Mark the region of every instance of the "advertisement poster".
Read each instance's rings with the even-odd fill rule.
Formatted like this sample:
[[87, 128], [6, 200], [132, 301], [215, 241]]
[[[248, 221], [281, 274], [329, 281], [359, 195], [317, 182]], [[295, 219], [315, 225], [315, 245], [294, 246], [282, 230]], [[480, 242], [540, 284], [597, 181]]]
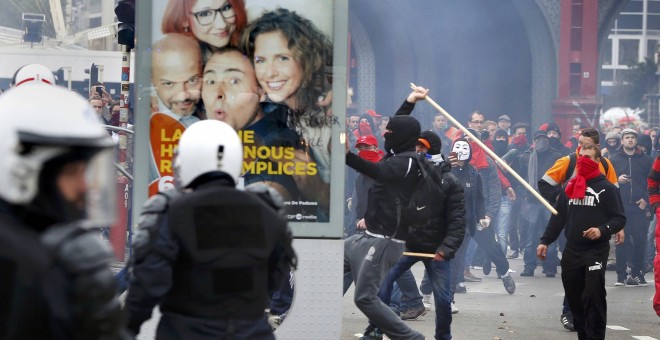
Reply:
[[332, 114], [333, 1], [212, 0], [170, 0], [153, 3], [151, 59], [152, 63], [151, 134], [152, 168], [149, 195], [172, 184], [171, 162], [174, 155], [173, 146], [187, 126], [204, 119], [223, 120], [237, 130], [244, 144], [243, 174], [239, 186], [266, 184], [279, 192], [283, 198], [287, 217], [291, 222], [328, 222], [330, 214], [331, 143], [332, 127], [339, 122]]

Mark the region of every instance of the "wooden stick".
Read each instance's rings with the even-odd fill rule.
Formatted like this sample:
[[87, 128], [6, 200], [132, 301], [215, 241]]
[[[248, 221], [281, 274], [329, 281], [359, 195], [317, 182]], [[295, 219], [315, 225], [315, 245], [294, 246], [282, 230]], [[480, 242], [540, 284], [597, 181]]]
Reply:
[[[551, 212], [555, 215], [557, 215], [557, 211], [534, 189], [521, 177], [512, 169], [510, 168], [508, 164], [499, 157], [489, 148], [481, 142], [480, 138], [477, 138], [471, 133], [461, 124], [427, 95], [425, 99], [437, 110], [451, 122], [474, 141], [493, 159], [502, 167], [508, 171], [517, 180], [540, 202]], [[414, 91], [417, 86], [411, 82], [410, 86]]]
[[404, 257], [405, 256], [420, 257], [434, 258], [435, 256], [435, 254], [424, 253], [408, 252], [403, 252]]

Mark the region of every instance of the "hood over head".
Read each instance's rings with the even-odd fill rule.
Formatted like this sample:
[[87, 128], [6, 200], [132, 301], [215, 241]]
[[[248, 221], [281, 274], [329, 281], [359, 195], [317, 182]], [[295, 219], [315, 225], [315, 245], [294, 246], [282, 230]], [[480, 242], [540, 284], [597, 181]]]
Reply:
[[386, 127], [386, 131], [384, 135], [385, 140], [384, 144], [386, 153], [395, 153], [414, 150], [417, 140], [420, 135], [421, 128], [419, 122], [415, 118], [408, 116], [395, 116], [391, 118]]
[[442, 143], [441, 139], [435, 132], [429, 131], [423, 131], [420, 135], [419, 139], [423, 139], [427, 142], [429, 146], [429, 151], [427, 152], [431, 155], [441, 154]]

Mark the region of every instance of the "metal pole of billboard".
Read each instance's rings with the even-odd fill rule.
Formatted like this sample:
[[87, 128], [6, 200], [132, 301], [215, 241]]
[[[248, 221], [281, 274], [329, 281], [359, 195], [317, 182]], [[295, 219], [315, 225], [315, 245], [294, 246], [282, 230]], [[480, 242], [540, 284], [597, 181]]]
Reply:
[[[486, 153], [502, 167], [512, 175], [540, 202], [551, 212], [555, 215], [557, 215], [557, 211], [534, 189], [521, 177], [512, 169], [510, 168], [508, 164], [495, 154], [492, 150], [482, 143], [480, 139], [476, 137], [471, 133], [458, 121], [428, 96], [426, 96], [425, 100], [429, 103], [452, 123], [479, 145]], [[412, 83], [410, 85], [414, 91], [417, 86]]]
[[98, 81], [99, 83], [103, 83], [103, 76], [104, 66], [102, 65], [96, 65], [96, 66], [98, 70]]
[[63, 68], [67, 71], [67, 75], [68, 89], [71, 90], [72, 88], [72, 81], [71, 77], [72, 69], [69, 65], [69, 67], [65, 67]]
[[[125, 257], [125, 249], [127, 234], [127, 230], [130, 239], [131, 228], [128, 224], [128, 211], [130, 191], [130, 179], [122, 173], [117, 174], [117, 203], [118, 212], [116, 222], [111, 232], [111, 242], [118, 260], [123, 261]], [[122, 58], [121, 81], [119, 124], [120, 129], [116, 129], [119, 138], [118, 151], [118, 164], [120, 168], [127, 169], [127, 147], [128, 135], [127, 131], [129, 103], [130, 98], [129, 94], [130, 72], [130, 50], [126, 45], [122, 45]], [[102, 74], [103, 68], [99, 65], [99, 81], [102, 82]]]

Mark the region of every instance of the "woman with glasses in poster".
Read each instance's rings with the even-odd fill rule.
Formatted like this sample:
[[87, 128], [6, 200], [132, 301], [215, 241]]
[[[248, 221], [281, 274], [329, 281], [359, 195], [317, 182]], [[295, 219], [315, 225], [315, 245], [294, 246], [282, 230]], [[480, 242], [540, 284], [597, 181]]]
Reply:
[[244, 0], [169, 0], [163, 15], [162, 25], [161, 29], [164, 34], [175, 33], [191, 34], [200, 41], [205, 62], [214, 51], [226, 46], [236, 46], [239, 41], [240, 34], [247, 24], [247, 15]]
[[287, 9], [278, 8], [267, 12], [246, 27], [241, 38], [240, 48], [253, 60], [257, 80], [267, 95], [266, 101], [272, 103], [273, 108], [265, 111], [267, 115], [277, 115], [287, 126], [296, 131], [300, 138], [302, 150], [296, 150], [296, 159], [300, 162], [315, 163], [318, 174], [294, 176], [299, 188], [307, 199], [318, 204], [318, 208], [314, 211], [320, 221], [327, 220], [327, 210], [329, 202], [330, 162], [330, 141], [333, 118], [327, 109], [330, 96], [330, 71], [332, 64], [332, 45], [328, 37], [309, 20]]

